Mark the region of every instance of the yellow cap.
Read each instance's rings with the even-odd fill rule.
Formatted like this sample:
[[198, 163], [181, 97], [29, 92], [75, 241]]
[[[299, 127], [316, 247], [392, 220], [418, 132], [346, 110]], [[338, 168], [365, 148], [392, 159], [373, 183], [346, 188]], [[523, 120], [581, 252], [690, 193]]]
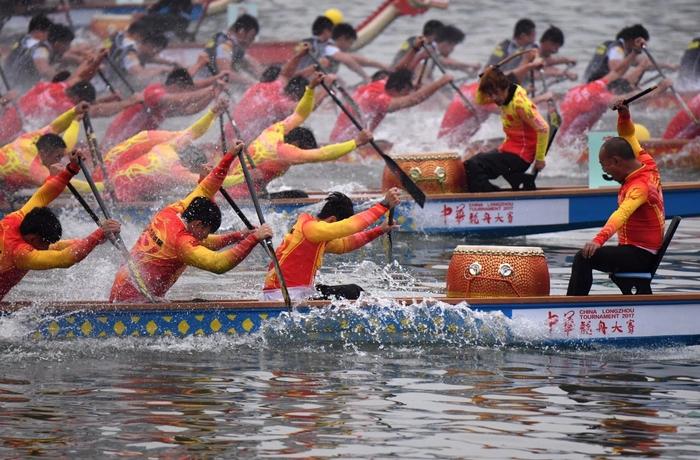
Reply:
[[635, 135], [639, 141], [646, 141], [650, 139], [651, 137], [650, 133], [647, 128], [643, 125], [639, 123], [634, 123], [635, 129]]
[[343, 22], [344, 18], [343, 14], [339, 9], [335, 8], [330, 8], [324, 12], [324, 16], [325, 16], [332, 21], [334, 25], [336, 25]]

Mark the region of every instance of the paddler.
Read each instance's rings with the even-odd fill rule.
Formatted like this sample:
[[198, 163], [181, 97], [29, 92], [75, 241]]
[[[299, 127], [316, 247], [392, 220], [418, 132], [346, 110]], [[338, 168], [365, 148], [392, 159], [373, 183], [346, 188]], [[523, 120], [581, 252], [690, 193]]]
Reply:
[[246, 54], [248, 48], [254, 41], [260, 29], [259, 24], [256, 18], [247, 14], [241, 14], [226, 32], [218, 32], [208, 43], [203, 52], [199, 55], [196, 63], [188, 69], [190, 74], [194, 76], [201, 72], [207, 75], [218, 75], [221, 71], [232, 70], [231, 82], [247, 86], [254, 83], [254, 79], [242, 72], [245, 71], [256, 79], [261, 75], [263, 69], [257, 61]]
[[[429, 44], [433, 43], [438, 30], [445, 25], [439, 20], [431, 19], [424, 23], [421, 36], [425, 38], [425, 42]], [[393, 65], [397, 65], [410, 50], [410, 49], [414, 47], [416, 41], [419, 36], [411, 36], [402, 43], [392, 62]]]
[[[617, 131], [619, 136], [605, 141], [599, 152], [599, 160], [605, 174], [622, 185], [618, 194], [618, 208], [613, 212], [600, 232], [576, 254], [572, 266], [567, 295], [588, 295], [592, 284], [592, 269], [610, 273], [623, 271], [642, 272], [650, 270], [662, 243], [664, 232], [664, 203], [659, 170], [654, 160], [640, 145], [635, 134], [635, 127], [631, 119], [629, 108], [622, 102], [617, 102], [612, 108], [618, 111]], [[618, 236], [618, 245], [604, 245], [616, 232]]]
[[[2, 185], [0, 192], [7, 195], [6, 201], [16, 192], [24, 188], [34, 188], [44, 183], [50, 175], [49, 166], [59, 162], [65, 155], [69, 146], [71, 150], [77, 141], [79, 130], [79, 125], [77, 121], [89, 108], [89, 103], [81, 102], [57, 118], [50, 124], [38, 130], [23, 134], [12, 142], [0, 148], [0, 181]], [[75, 180], [74, 185], [81, 190], [88, 190], [87, 183]], [[58, 135], [65, 132], [65, 140]]]
[[696, 91], [700, 90], [700, 37], [695, 37], [688, 45], [681, 58], [678, 75], [677, 84], [677, 89], [680, 91]]
[[[476, 98], [477, 104], [486, 104], [493, 103], [500, 107], [503, 126], [506, 138], [497, 150], [478, 153], [464, 162], [466, 172], [469, 192], [486, 192], [497, 191], [501, 189], [489, 181], [503, 176], [514, 189], [518, 189], [524, 173], [534, 161], [534, 167], [538, 171], [545, 167], [545, 156], [548, 140], [549, 126], [537, 109], [536, 105], [529, 99], [524, 88], [512, 82], [498, 66], [491, 66], [486, 69], [480, 80]], [[534, 188], [532, 184], [525, 184], [527, 188]]]
[[667, 126], [663, 136], [664, 139], [694, 139], [700, 135], [700, 124], [696, 120], [700, 120], [700, 94], [696, 94], [687, 104], [688, 108], [696, 119], [691, 118], [685, 110], [681, 108], [672, 118]]
[[[231, 150], [224, 155], [217, 165], [195, 188], [187, 197], [166, 207], [157, 213], [140, 236], [131, 251], [131, 256], [150, 294], [157, 298], [163, 297], [188, 266], [219, 274], [225, 273], [239, 264], [251, 251], [259, 241], [272, 236], [272, 229], [266, 224], [252, 231], [237, 232], [215, 235], [221, 223], [221, 211], [212, 198], [218, 191], [236, 155], [243, 147], [243, 142], [237, 141]], [[132, 283], [127, 266], [122, 265], [116, 275], [109, 298], [110, 302], [137, 302], [146, 300], [137, 287]], [[217, 251], [235, 243], [236, 245], [222, 251]]]
[[[336, 160], [372, 140], [372, 134], [367, 131], [354, 132], [355, 136], [347, 135], [350, 140], [318, 147], [313, 131], [301, 126], [311, 113], [314, 106], [314, 89], [324, 79], [327, 86], [331, 84], [332, 78], [317, 71], [312, 77], [293, 113], [283, 120], [268, 127], [248, 146], [248, 152], [257, 166], [251, 170], [257, 193], [267, 194], [266, 187], [269, 182], [285, 173], [292, 165]], [[224, 182], [224, 186], [235, 196], [244, 196], [248, 194], [240, 164], [236, 163], [232, 169], [231, 174]]]
[[72, 177], [80, 171], [75, 157], [79, 153], [73, 152], [73, 157], [65, 168], [60, 163], [52, 164], [52, 168], [61, 171], [57, 174], [47, 177], [43, 184], [19, 210], [9, 214], [0, 221], [0, 300], [31, 270], [44, 270], [70, 267], [84, 259], [96, 246], [104, 241], [106, 236], [118, 233], [121, 225], [115, 220], [104, 220], [99, 228], [83, 239], [61, 240], [62, 232], [61, 222], [47, 206], [62, 193]]
[[108, 149], [142, 131], [149, 131], [158, 129], [166, 118], [193, 115], [204, 109], [220, 92], [225, 87], [229, 72], [224, 72], [220, 75], [201, 79], [194, 82], [186, 69], [179, 67], [172, 70], [167, 76], [164, 83], [150, 83], [139, 96], [140, 101], [131, 104], [125, 108], [112, 120], [107, 129], [101, 147]]
[[201, 167], [208, 161], [205, 151], [191, 144], [197, 139], [204, 135], [218, 115], [223, 113], [228, 102], [222, 99], [217, 101], [207, 113], [185, 130], [172, 132], [162, 131], [144, 131], [114, 147], [104, 156], [105, 164], [115, 187], [117, 198], [121, 201], [131, 202], [142, 200], [150, 200], [162, 196], [165, 191], [184, 186], [189, 187], [197, 181]]
[[[623, 28], [617, 35], [615, 40], [604, 42], [598, 46], [584, 73], [584, 81], [590, 82], [600, 79], [613, 70], [624, 76], [626, 81], [630, 82], [629, 86], [621, 85], [618, 94], [630, 91], [636, 86], [648, 66], [636, 66], [643, 63], [647, 58], [639, 56], [641, 48], [651, 39], [647, 30], [642, 24], [635, 25]], [[631, 54], [635, 55], [634, 59], [624, 59]]]
[[[367, 229], [400, 202], [398, 188], [392, 188], [385, 195], [383, 200], [364, 211], [355, 214], [352, 201], [345, 195], [339, 192], [334, 192], [328, 195], [321, 210], [315, 217], [306, 213], [301, 214], [276, 251], [283, 276], [291, 298], [297, 300], [308, 298], [328, 298], [335, 297], [356, 299], [363, 289], [354, 284], [329, 286], [325, 285], [315, 285], [315, 276], [323, 261], [325, 252], [340, 254], [350, 252], [359, 248], [397, 227], [389, 224], [387, 219], [381, 225]], [[270, 266], [264, 285], [263, 293], [265, 300], [282, 300], [282, 295], [279, 280], [274, 269]]]
[[[574, 144], [581, 144], [586, 134], [600, 119], [611, 104], [618, 98], [625, 98], [631, 96], [631, 92], [619, 95], [614, 94], [622, 88], [633, 88], [632, 84], [622, 74], [625, 70], [624, 62], [617, 70], [611, 70], [608, 74], [597, 80], [587, 83], [583, 83], [568, 90], [559, 106], [561, 111], [562, 121], [557, 137], [557, 145], [562, 146], [570, 146]], [[670, 86], [672, 82], [664, 79], [653, 93], [660, 93]], [[635, 60], [635, 54], [630, 52], [624, 59], [629, 60]], [[647, 60], [639, 66], [647, 66], [651, 65]]]
[[[418, 105], [454, 79], [451, 75], [444, 75], [438, 79], [414, 90], [413, 77], [413, 72], [406, 68], [401, 68], [390, 73], [388, 77], [368, 83], [357, 88], [352, 96], [362, 115], [353, 114], [363, 121], [367, 130], [375, 131], [387, 114]], [[334, 142], [351, 137], [357, 132], [356, 128], [345, 114], [341, 113], [337, 119], [330, 136], [330, 141]], [[411, 61], [420, 50], [425, 40], [421, 38], [411, 50], [405, 62]], [[351, 107], [347, 107], [353, 112], [356, 111]]]
[[[515, 24], [512, 38], [504, 40], [495, 47], [487, 62], [489, 66], [495, 65], [509, 56], [522, 51], [535, 48], [536, 34], [536, 25], [530, 18], [521, 18]], [[505, 74], [521, 65], [521, 58], [515, 58], [500, 68]]]

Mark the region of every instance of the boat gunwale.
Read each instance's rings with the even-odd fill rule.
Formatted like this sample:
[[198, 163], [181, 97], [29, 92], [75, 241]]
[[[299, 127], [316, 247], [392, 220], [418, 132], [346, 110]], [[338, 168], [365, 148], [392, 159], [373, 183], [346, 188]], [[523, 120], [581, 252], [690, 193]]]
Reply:
[[[365, 308], [377, 306], [376, 300], [391, 300], [407, 306], [433, 301], [437, 301], [452, 305], [466, 302], [471, 309], [478, 310], [482, 306], [490, 310], [499, 309], [522, 309], [565, 306], [598, 304], [643, 306], [648, 303], [657, 306], [662, 304], [697, 303], [700, 307], [700, 293], [671, 293], [644, 295], [603, 294], [586, 296], [569, 296], [561, 295], [526, 297], [498, 297], [480, 298], [424, 296], [370, 298], [350, 303]], [[174, 300], [166, 302], [146, 303], [111, 303], [107, 301], [70, 301], [38, 303], [30, 301], [0, 302], [0, 315], [12, 314], [26, 308], [37, 306], [44, 307], [47, 311], [62, 312], [123, 312], [178, 311], [186, 312], [190, 311], [233, 310], [245, 311], [252, 310], [289, 310], [283, 302], [244, 299], [240, 300]], [[332, 302], [325, 300], [302, 301], [293, 307], [297, 309], [320, 309], [332, 306]]]

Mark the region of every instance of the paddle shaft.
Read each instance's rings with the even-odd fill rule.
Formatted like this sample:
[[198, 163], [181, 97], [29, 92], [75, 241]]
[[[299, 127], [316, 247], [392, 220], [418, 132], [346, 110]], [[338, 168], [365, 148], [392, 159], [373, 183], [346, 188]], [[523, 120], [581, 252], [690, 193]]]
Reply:
[[[265, 219], [260, 206], [254, 184], [243, 155], [243, 148], [238, 153], [240, 165], [254, 205], [259, 221], [261, 225], [265, 224]], [[286, 306], [291, 309], [291, 301], [285, 279], [281, 270], [280, 264], [274, 249], [271, 238], [264, 239], [277, 276], [279, 280], [282, 293]]]
[[392, 207], [389, 211], [388, 219], [389, 231], [387, 234], [387, 242], [388, 246], [387, 251], [387, 256], [390, 264], [393, 260], [393, 240], [392, 236], [391, 227], [393, 225], [394, 221], [395, 207]]
[[[559, 126], [550, 126], [550, 130], [548, 143], [545, 152], [545, 157], [546, 157], [553, 143], [554, 138], [556, 135], [558, 131]], [[539, 170], [535, 169], [531, 174], [532, 174], [534, 180], [538, 175], [539, 171]]]
[[[228, 119], [231, 126], [234, 131], [237, 138], [243, 140], [241, 132], [237, 124], [231, 115], [229, 110], [227, 108], [224, 113]], [[252, 157], [251, 157], [246, 150], [244, 154], [246, 158], [249, 163], [251, 168], [255, 169], [256, 165]], [[223, 126], [223, 120], [219, 125]], [[222, 136], [224, 131], [222, 130]]]
[[136, 91], [126, 77], [108, 55], [104, 58], [108, 64], [112, 69], [117, 76], [131, 93], [135, 95]]
[[416, 86], [419, 87], [426, 72], [427, 66], [429, 59], [427, 56], [423, 61], [420, 72], [418, 78], [416, 82]]
[[[385, 162], [387, 166], [394, 175], [398, 177], [403, 187], [411, 196], [421, 208], [425, 205], [425, 193], [421, 190], [417, 186], [391, 157], [384, 153], [374, 140], [370, 140], [370, 144]], [[322, 81], [319, 83], [350, 120], [359, 130], [363, 129], [358, 121], [342, 103], [331, 89]]]
[[[479, 123], [481, 123], [477, 109], [474, 106], [468, 99], [454, 81], [450, 81], [450, 85], [455, 91], [458, 95], [467, 109], [474, 115]], [[429, 47], [427, 44], [423, 44], [423, 47], [426, 51], [429, 56], [433, 61], [438, 68], [443, 74], [447, 74], [446, 70], [433, 51]]]
[[[359, 107], [348, 91], [341, 85], [337, 81], [332, 84], [338, 89], [338, 90], [347, 102], [358, 115], [358, 116], [362, 117], [362, 113]], [[320, 62], [311, 52], [310, 49], [308, 55], [314, 63], [319, 71], [323, 72], [324, 74], [328, 74], [328, 72]]]
[[110, 82], [101, 69], [97, 69], [97, 73], [101, 80], [104, 82], [108, 89], [112, 94], [118, 94], [111, 82]]
[[194, 31], [191, 33], [189, 37], [191, 42], [194, 42], [196, 40], [196, 36], [202, 24], [204, 19], [207, 15], [208, 9], [212, 0], [206, 0], [206, 1], [203, 7], [201, 15], [196, 24], [195, 27]]
[[8, 91], [11, 91], [11, 88], [9, 82], [2, 66], [1, 64], [0, 66], [0, 78], [2, 79], [3, 83]]
[[98, 166], [102, 173], [105, 186], [112, 199], [116, 202], [117, 198], [114, 187], [109, 178], [108, 173], [98, 146], [94, 130], [88, 113], [86, 112], [83, 116], [83, 123], [87, 139], [88, 145], [90, 149], [93, 160]]
[[[126, 263], [129, 272], [134, 281], [139, 292], [147, 298], [151, 303], [156, 301], [152, 294], [150, 293], [138, 271], [124, 242], [120, 234], [113, 234], [114, 241], [113, 244], [121, 253]], [[103, 214], [106, 219], [111, 219], [111, 215], [101, 196], [89, 171], [80, 157], [78, 157], [78, 163], [93, 194]], [[83, 205], [84, 200], [79, 200]]]
[[64, 9], [64, 14], [69, 28], [74, 32], [76, 31], [70, 12], [70, 7], [69, 3], [65, 0], [60, 0], [60, 3]]
[[[700, 124], [700, 122], [695, 116], [681, 96], [677, 92], [672, 84], [669, 88], [677, 101], [682, 110], [684, 110], [689, 117], [697, 124]], [[657, 71], [660, 76], [665, 79], [666, 77], [661, 68], [654, 58], [645, 46], [643, 46], [642, 49], [645, 53]]]

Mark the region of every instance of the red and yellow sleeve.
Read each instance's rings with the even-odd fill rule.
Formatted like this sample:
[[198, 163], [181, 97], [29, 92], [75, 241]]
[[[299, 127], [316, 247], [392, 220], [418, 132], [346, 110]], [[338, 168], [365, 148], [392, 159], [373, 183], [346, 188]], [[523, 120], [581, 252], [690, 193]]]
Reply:
[[365, 245], [384, 234], [382, 227], [377, 226], [377, 227], [354, 234], [347, 237], [334, 240], [326, 244], [326, 252], [339, 254], [353, 251]]
[[30, 212], [34, 208], [47, 206], [57, 197], [61, 194], [74, 174], [66, 169], [65, 169], [57, 175], [48, 177], [44, 183], [31, 197], [20, 210], [23, 216]]
[[197, 243], [193, 238], [189, 237], [178, 243], [178, 254], [181, 261], [188, 265], [218, 274], [224, 273], [230, 270], [240, 263], [251, 251], [257, 243], [257, 238], [251, 234], [235, 246], [222, 252], [213, 251]]
[[210, 250], [218, 250], [237, 242], [238, 242], [245, 238], [246, 234], [242, 232], [237, 231], [221, 234], [212, 234], [207, 237], [204, 241], [200, 244]]
[[330, 161], [337, 159], [353, 151], [357, 146], [355, 140], [350, 140], [342, 143], [331, 144], [315, 149], [302, 149], [290, 144], [281, 144], [278, 148], [278, 156], [282, 159], [295, 164], [302, 164], [306, 163]]
[[22, 270], [44, 270], [58, 268], [68, 268], [84, 259], [96, 246], [104, 240], [104, 234], [102, 229], [98, 229], [84, 239], [74, 240], [71, 242], [60, 242], [52, 245], [49, 250], [37, 250], [28, 245], [19, 249], [14, 255], [15, 266]]
[[303, 233], [306, 238], [313, 243], [328, 242], [350, 236], [362, 231], [380, 218], [388, 209], [379, 202], [370, 208], [341, 221], [331, 223], [322, 221], [311, 220], [305, 223], [302, 228]]
[[535, 104], [525, 97], [516, 109], [523, 122], [535, 130], [536, 134], [536, 149], [535, 156], [536, 160], [544, 160], [546, 154], [549, 137], [549, 126], [538, 110]]
[[208, 110], [205, 115], [199, 119], [192, 125], [171, 140], [167, 142], [169, 144], [174, 148], [178, 150], [186, 147], [191, 144], [192, 141], [204, 135], [210, 127], [213, 121], [216, 117], [216, 114], [210, 110]]
[[607, 222], [593, 240], [596, 243], [602, 245], [614, 235], [629, 219], [632, 214], [643, 204], [647, 201], [648, 195], [648, 190], [645, 186], [641, 185], [631, 187], [627, 192], [622, 202], [616, 211], [612, 213]]
[[68, 129], [72, 122], [75, 118], [77, 114], [74, 107], [72, 108], [62, 114], [54, 120], [47, 126], [41, 129], [40, 135], [47, 133], [61, 133]]
[[235, 157], [232, 153], [226, 153], [222, 158], [217, 165], [197, 186], [187, 197], [179, 202], [183, 209], [187, 207], [195, 197], [203, 196], [212, 199], [221, 186]]
[[304, 119], [308, 118], [312, 112], [314, 105], [314, 91], [307, 86], [303, 96], [298, 103], [295, 108], [295, 113]]
[[618, 135], [628, 141], [637, 157], [642, 150], [642, 148], [635, 134], [635, 127], [628, 110], [618, 111], [618, 118], [617, 127]]

